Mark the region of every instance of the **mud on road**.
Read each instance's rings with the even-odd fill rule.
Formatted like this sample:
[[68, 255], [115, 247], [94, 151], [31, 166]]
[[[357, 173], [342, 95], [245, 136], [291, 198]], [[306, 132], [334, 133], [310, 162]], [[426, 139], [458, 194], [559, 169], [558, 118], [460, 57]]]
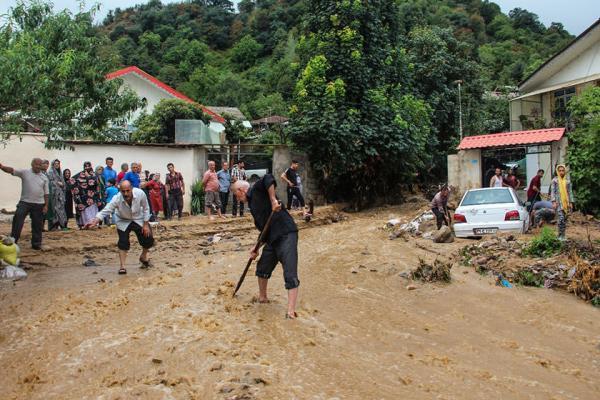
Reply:
[[[482, 276], [469, 267], [453, 266], [451, 284], [424, 284], [403, 278], [423, 259], [429, 261], [454, 254], [471, 241], [463, 240], [437, 245], [426, 239], [389, 240], [382, 226], [389, 218], [415, 213], [413, 205], [345, 215], [332, 208], [321, 209], [312, 223], [300, 222], [300, 285], [299, 320], [285, 320], [286, 296], [279, 266], [270, 283], [271, 304], [255, 303], [256, 283], [252, 269], [235, 300], [230, 297], [257, 234], [249, 218], [212, 223], [201, 217], [192, 217], [180, 222], [165, 222], [156, 233], [157, 247], [150, 253], [154, 267], [146, 271], [137, 268], [138, 245], [132, 246], [126, 277], [117, 275], [116, 234], [112, 229], [45, 234], [45, 244], [53, 248], [41, 254], [25, 249], [21, 259], [30, 266], [28, 280], [0, 284], [0, 385], [3, 399], [402, 399], [595, 399], [600, 391], [600, 310], [564, 292], [524, 287], [509, 289], [496, 286], [492, 277]], [[81, 264], [92, 257], [97, 267], [85, 267]], [[217, 244], [207, 240], [219, 233]]]

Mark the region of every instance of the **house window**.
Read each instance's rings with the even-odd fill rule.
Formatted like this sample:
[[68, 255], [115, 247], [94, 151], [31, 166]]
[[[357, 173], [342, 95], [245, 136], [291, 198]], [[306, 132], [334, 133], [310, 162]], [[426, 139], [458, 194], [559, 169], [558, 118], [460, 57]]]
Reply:
[[562, 89], [554, 92], [554, 120], [561, 120], [565, 121], [569, 118], [570, 114], [567, 108], [567, 106], [570, 100], [576, 93], [575, 87], [568, 88]]

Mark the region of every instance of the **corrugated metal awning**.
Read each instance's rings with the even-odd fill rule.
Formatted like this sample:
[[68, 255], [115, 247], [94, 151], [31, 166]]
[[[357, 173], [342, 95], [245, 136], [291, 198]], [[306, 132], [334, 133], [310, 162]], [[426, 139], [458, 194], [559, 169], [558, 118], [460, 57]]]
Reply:
[[514, 145], [533, 144], [538, 144], [552, 142], [560, 140], [564, 136], [565, 128], [555, 128], [551, 129], [547, 129], [520, 131], [492, 134], [472, 136], [464, 137], [457, 148], [459, 150], [508, 146]]

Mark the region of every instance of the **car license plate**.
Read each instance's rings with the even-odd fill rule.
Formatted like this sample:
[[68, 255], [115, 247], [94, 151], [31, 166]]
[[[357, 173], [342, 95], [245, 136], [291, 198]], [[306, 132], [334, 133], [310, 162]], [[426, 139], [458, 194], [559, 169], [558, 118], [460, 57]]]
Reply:
[[493, 234], [497, 233], [498, 229], [499, 228], [477, 228], [479, 229], [474, 229], [474, 234], [478, 235], [487, 234]]

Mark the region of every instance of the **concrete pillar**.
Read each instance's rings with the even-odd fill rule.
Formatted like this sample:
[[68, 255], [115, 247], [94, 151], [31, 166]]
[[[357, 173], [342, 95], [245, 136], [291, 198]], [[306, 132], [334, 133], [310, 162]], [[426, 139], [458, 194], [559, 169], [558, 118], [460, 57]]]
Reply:
[[286, 190], [287, 186], [286, 182], [281, 179], [280, 176], [291, 164], [292, 156], [290, 149], [286, 146], [276, 146], [274, 148], [272, 166], [272, 172], [277, 182], [277, 195], [280, 200], [286, 205], [287, 199], [287, 195]]

